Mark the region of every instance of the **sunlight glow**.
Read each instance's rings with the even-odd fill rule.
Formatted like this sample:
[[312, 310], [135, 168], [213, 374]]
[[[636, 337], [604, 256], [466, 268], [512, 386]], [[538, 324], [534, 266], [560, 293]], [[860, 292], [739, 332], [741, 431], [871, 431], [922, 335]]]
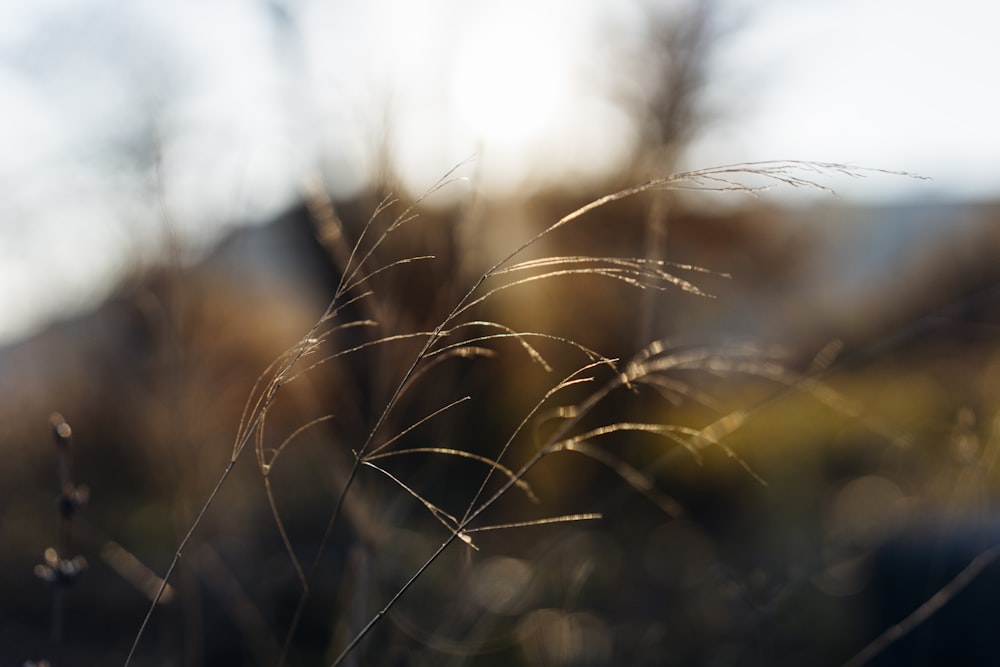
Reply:
[[[453, 96], [455, 112], [462, 126], [489, 147], [515, 144], [517, 149], [523, 149], [548, 126], [555, 122], [559, 108], [565, 104], [568, 93], [566, 86], [566, 65], [553, 50], [551, 42], [539, 25], [516, 32], [515, 17], [508, 14], [487, 18], [487, 29], [468, 35], [460, 47], [453, 83]], [[518, 34], [517, 42], [512, 42], [511, 34]]]
[[590, 57], [607, 25], [603, 4], [556, 1], [542, 5], [526, 1], [476, 3], [463, 14], [461, 30], [457, 31], [445, 86], [444, 109], [452, 122], [447, 130], [455, 150], [466, 156], [472, 153], [480, 157], [482, 185], [504, 197], [538, 184], [599, 177], [621, 166], [631, 151], [631, 120], [627, 111], [609, 102]]

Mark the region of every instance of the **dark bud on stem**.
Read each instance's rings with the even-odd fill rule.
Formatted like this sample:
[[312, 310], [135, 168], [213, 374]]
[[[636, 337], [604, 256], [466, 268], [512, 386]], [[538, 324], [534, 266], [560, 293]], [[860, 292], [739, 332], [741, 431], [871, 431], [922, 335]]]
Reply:
[[89, 487], [85, 485], [79, 485], [65, 484], [59, 498], [59, 505], [60, 513], [63, 518], [68, 519], [74, 515], [86, 505], [89, 499]]

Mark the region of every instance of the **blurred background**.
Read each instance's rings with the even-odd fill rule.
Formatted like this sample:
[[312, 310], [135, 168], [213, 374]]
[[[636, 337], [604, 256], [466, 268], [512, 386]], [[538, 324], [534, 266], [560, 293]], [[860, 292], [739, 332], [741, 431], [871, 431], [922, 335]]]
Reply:
[[[353, 243], [389, 192], [399, 200], [375, 220], [378, 229], [449, 174], [458, 178], [419, 203], [420, 218], [375, 253], [376, 262], [433, 253], [438, 260], [378, 276], [372, 313], [382, 335], [432, 329], [490, 264], [576, 207], [619, 189], [680, 171], [762, 160], [818, 160], [851, 168], [789, 167], [817, 187], [796, 187], [749, 175], [738, 182], [768, 192], [647, 192], [597, 210], [544, 244], [544, 253], [636, 257], [704, 267], [710, 274], [676, 270], [714, 299], [674, 290], [660, 294], [583, 280], [547, 283], [495, 299], [483, 315], [512, 327], [570, 337], [603, 354], [628, 359], [659, 338], [677, 346], [780, 345], [790, 372], [815, 372], [832, 394], [785, 390], [762, 370], [737, 379], [705, 373], [669, 410], [643, 396], [619, 414], [700, 428], [737, 409], [753, 416], [726, 440], [755, 474], [713, 447], [697, 460], [638, 438], [621, 439], [622, 456], [682, 508], [642, 495], [594, 461], [546, 461], [533, 481], [543, 505], [498, 509], [497, 521], [564, 512], [602, 512], [603, 521], [484, 535], [478, 553], [454, 549], [388, 617], [355, 664], [840, 664], [924, 601], [995, 540], [991, 511], [998, 440], [997, 258], [1000, 254], [1000, 94], [988, 83], [1000, 64], [994, 32], [1000, 10], [989, 3], [717, 1], [376, 2], [264, 1], [135, 3], [88, 0], [0, 2], [0, 665], [61, 655], [66, 665], [122, 662], [149, 602], [143, 567], [160, 573], [229, 458], [245, 401], [260, 373], [310, 329], [333, 294], [344, 267], [331, 228]], [[213, 507], [139, 653], [140, 664], [275, 664], [300, 588], [249, 455]], [[353, 454], [416, 350], [403, 345], [326, 366], [288, 389], [268, 419], [268, 447], [319, 415], [336, 417], [297, 440], [272, 482], [296, 552], [311, 563]], [[327, 553], [292, 654], [294, 664], [327, 661], [444, 537], [440, 527], [386, 478], [364, 477]], [[437, 370], [430, 390], [399, 410], [397, 430], [465, 393], [483, 398], [412, 442], [494, 453], [544, 390], [579, 363], [549, 349], [562, 370], [545, 375], [513, 347], [498, 350], [506, 361]], [[880, 656], [881, 664], [995, 663], [1000, 651], [990, 634], [996, 574], [987, 570], [955, 601]], [[60, 534], [60, 456], [49, 419], [56, 410], [73, 426], [73, 482], [88, 485], [89, 503]], [[481, 470], [409, 461], [396, 472], [449, 503], [468, 497]], [[33, 572], [47, 548], [69, 539], [90, 565], [75, 586], [56, 596]]]

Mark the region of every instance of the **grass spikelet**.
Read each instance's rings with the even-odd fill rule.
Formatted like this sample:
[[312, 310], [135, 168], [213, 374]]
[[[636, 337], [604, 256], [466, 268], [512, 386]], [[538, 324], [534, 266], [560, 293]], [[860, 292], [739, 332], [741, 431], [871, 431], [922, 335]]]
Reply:
[[[838, 410], [852, 407], [824, 388], [814, 375], [831, 365], [837, 349], [820, 352], [807, 375], [789, 372], [786, 351], [751, 345], [679, 345], [669, 340], [654, 341], [624, 365], [559, 332], [525, 331], [483, 311], [502, 293], [556, 280], [608, 280], [637, 290], [677, 290], [702, 298], [711, 296], [687, 276], [729, 276], [706, 268], [645, 258], [557, 254], [526, 260], [521, 258], [544, 239], [566, 232], [590, 212], [618, 201], [654, 190], [693, 190], [756, 195], [775, 186], [829, 190], [819, 180], [831, 176], [891, 172], [818, 162], [777, 161], [737, 164], [665, 176], [600, 197], [572, 211], [518, 245], [474, 279], [453, 299], [429, 323], [388, 331], [391, 310], [380, 290], [385, 281], [414, 264], [436, 262], [434, 255], [398, 252], [389, 242], [396, 233], [418, 221], [418, 208], [426, 198], [457, 180], [457, 167], [395, 216], [400, 203], [389, 195], [379, 202], [353, 242], [329, 199], [313, 190], [308, 201], [324, 246], [337, 263], [341, 276], [327, 307], [306, 334], [260, 374], [244, 407], [230, 459], [178, 547], [136, 635], [125, 665], [131, 662], [151, 616], [187, 546], [248, 444], [252, 441], [270, 509], [300, 586], [299, 601], [289, 623], [279, 664], [287, 660], [318, 571], [350, 494], [361, 494], [356, 484], [361, 474], [388, 479], [403, 497], [413, 498], [445, 531], [442, 541], [342, 648], [332, 665], [340, 665], [401, 598], [456, 540], [474, 549], [473, 533], [592, 521], [600, 514], [567, 514], [538, 519], [484, 523], [487, 512], [515, 490], [538, 502], [527, 478], [544, 458], [574, 451], [605, 466], [672, 518], [683, 515], [683, 507], [657, 487], [652, 477], [611, 451], [606, 436], [659, 436], [673, 452], [687, 452], [698, 462], [708, 446], [720, 448], [760, 482], [764, 482], [725, 441], [763, 404], [733, 411], [694, 378], [749, 377], [777, 384], [782, 391], [802, 388]], [[368, 369], [381, 380], [379, 397], [360, 434], [342, 446], [354, 455], [335, 495], [311, 568], [304, 565], [295, 553], [271, 487], [271, 473], [306, 429], [334, 420], [331, 413], [310, 420], [271, 447], [266, 421], [283, 388], [324, 366], [350, 362], [367, 363], [368, 355], [399, 351], [396, 365]], [[421, 389], [451, 368], [445, 362], [461, 363], [499, 355], [502, 341], [513, 341], [530, 361], [551, 374], [559, 370], [549, 346], [569, 352], [571, 370], [547, 388], [534, 390], [540, 397], [500, 443], [489, 442], [486, 454], [463, 442], [414, 443], [420, 427], [458, 411], [459, 406], [479, 398], [457, 391], [429, 406]], [[470, 498], [456, 508], [451, 501], [433, 502], [419, 491], [420, 485], [386, 468], [386, 460], [422, 455], [442, 460], [465, 459], [486, 467]], [[703, 428], [610, 417], [599, 411], [619, 389], [637, 393], [647, 388], [669, 408], [690, 400], [720, 415]]]

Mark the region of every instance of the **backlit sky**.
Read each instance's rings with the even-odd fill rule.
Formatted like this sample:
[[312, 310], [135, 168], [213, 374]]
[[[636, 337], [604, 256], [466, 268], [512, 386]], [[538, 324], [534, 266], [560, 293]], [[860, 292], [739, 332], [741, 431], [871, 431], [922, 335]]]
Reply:
[[[505, 196], [546, 180], [596, 178], [623, 168], [637, 139], [628, 114], [610, 92], [631, 86], [642, 96], [643, 78], [621, 64], [635, 58], [646, 29], [642, 11], [626, 0], [456, 0], [345, 2], [294, 0], [142, 1], [98, 0], [0, 0], [0, 342], [14, 340], [59, 313], [84, 309], [101, 297], [122, 271], [157, 252], [165, 225], [195, 243], [207, 242], [236, 221], [266, 219], [293, 201], [306, 179], [319, 175], [339, 195], [362, 188], [384, 148], [408, 186], [419, 191], [474, 153], [465, 173], [490, 194]], [[840, 0], [719, 0], [720, 24], [728, 28], [714, 52], [705, 102], [715, 113], [686, 157], [686, 166], [699, 167], [751, 160], [790, 159], [831, 161], [921, 173], [932, 182], [883, 177], [831, 183], [845, 199], [988, 198], [1000, 194], [1000, 95], [994, 82], [1000, 69], [1000, 4], [987, 0]], [[647, 0], [661, 11], [680, 11], [680, 0]]]

